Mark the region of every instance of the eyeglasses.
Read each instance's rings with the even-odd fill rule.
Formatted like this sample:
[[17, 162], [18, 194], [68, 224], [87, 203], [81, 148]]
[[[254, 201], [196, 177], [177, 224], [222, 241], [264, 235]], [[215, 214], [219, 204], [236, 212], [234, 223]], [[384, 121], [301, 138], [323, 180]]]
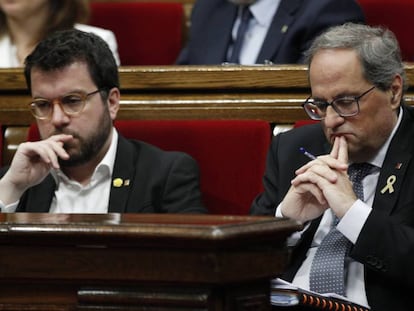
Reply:
[[32, 113], [35, 118], [43, 120], [50, 119], [52, 114], [54, 101], [56, 101], [64, 112], [68, 115], [72, 116], [78, 114], [82, 112], [85, 106], [87, 99], [91, 96], [101, 91], [101, 89], [97, 90], [89, 93], [77, 92], [66, 94], [62, 96], [52, 100], [41, 98], [37, 98], [32, 101], [29, 105]]
[[360, 110], [359, 101], [363, 96], [367, 94], [375, 88], [373, 85], [372, 87], [358, 96], [347, 96], [335, 99], [329, 103], [329, 102], [321, 100], [314, 99], [310, 97], [301, 105], [312, 120], [323, 120], [326, 116], [326, 111], [328, 106], [332, 106], [333, 109], [342, 117], [349, 117], [354, 116], [358, 114]]

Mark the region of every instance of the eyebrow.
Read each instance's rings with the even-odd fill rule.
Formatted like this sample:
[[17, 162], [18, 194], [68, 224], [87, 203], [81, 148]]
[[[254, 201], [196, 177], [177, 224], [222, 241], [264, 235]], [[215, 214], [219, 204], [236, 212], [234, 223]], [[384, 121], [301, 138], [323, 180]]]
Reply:
[[[52, 98], [53, 99], [60, 98], [58, 97], [63, 97], [67, 95], [83, 93], [87, 93], [86, 91], [79, 89], [75, 89], [77, 90], [72, 90], [67, 92], [63, 94]], [[46, 99], [50, 100], [49, 99], [48, 97], [40, 96], [33, 96], [34, 99], [40, 98], [41, 99]]]
[[[357, 97], [359, 94], [360, 93], [352, 92], [354, 94], [351, 94], [351, 92], [347, 93], [346, 92], [342, 92], [337, 95], [334, 96], [332, 100], [341, 99], [339, 98], [353, 97]], [[310, 98], [311, 98], [318, 101], [331, 102], [326, 99], [319, 97], [313, 97], [311, 94]]]

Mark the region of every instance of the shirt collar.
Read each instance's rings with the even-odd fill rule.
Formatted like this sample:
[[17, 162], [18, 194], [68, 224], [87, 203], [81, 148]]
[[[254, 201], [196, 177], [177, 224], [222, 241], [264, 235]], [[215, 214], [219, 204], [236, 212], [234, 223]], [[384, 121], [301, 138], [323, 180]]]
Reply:
[[250, 6], [250, 10], [255, 19], [259, 25], [267, 27], [269, 27], [273, 20], [275, 14], [279, 6], [281, 0], [258, 0], [258, 1], [251, 5]]
[[369, 163], [377, 167], [381, 168], [383, 164], [385, 157], [391, 141], [395, 134], [401, 122], [403, 114], [403, 110], [401, 106], [400, 109], [399, 107], [400, 111], [399, 113], [397, 122], [391, 133], [391, 134], [386, 141], [382, 146], [379, 151], [376, 155]]

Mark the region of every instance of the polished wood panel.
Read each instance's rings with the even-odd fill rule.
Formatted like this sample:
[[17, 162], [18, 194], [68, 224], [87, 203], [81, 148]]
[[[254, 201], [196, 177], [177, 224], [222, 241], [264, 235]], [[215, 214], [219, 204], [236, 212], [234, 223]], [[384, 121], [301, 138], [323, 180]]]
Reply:
[[[121, 107], [118, 118], [123, 119], [263, 119], [270, 122], [285, 123], [291, 123], [296, 119], [305, 117], [300, 104], [309, 92], [306, 75], [306, 68], [302, 66], [280, 66], [205, 66], [125, 67], [120, 67], [121, 93], [122, 91]], [[34, 120], [28, 110], [29, 97], [21, 70], [17, 69], [2, 69], [0, 73], [0, 123], [4, 125], [17, 125], [28, 124]]]
[[[118, 118], [125, 119], [260, 119], [279, 124], [288, 124], [306, 117], [300, 105], [306, 98], [310, 91], [307, 79], [307, 70], [305, 66], [299, 65], [275, 65], [273, 66], [201, 66], [123, 67], [119, 68], [121, 85], [121, 107]], [[21, 69], [0, 69], [0, 123], [4, 125], [26, 125], [34, 121], [27, 108], [29, 98]], [[406, 96], [406, 102], [411, 105], [414, 101], [414, 64], [407, 64], [408, 89]]]
[[[303, 65], [284, 65], [232, 66], [158, 66], [120, 67], [119, 71], [121, 87], [121, 107], [117, 119], [258, 119], [265, 120], [272, 124], [283, 125], [291, 125], [297, 120], [307, 118], [300, 104], [309, 96], [310, 90], [307, 78], [307, 68]], [[0, 124], [6, 127], [4, 136], [12, 138], [4, 147], [4, 165], [11, 158], [14, 152], [12, 148], [25, 139], [25, 132], [18, 127], [26, 127], [34, 120], [28, 109], [29, 96], [21, 69], [0, 69]], [[406, 102], [410, 105], [414, 104], [414, 63], [405, 64], [408, 80], [407, 85]]]
[[269, 290], [270, 286], [269, 280], [280, 273], [288, 260], [288, 253], [285, 247], [285, 240], [290, 233], [299, 229], [299, 225], [291, 221], [265, 217], [241, 216], [125, 214], [87, 215], [45, 214], [22, 214], [0, 214], [0, 310], [202, 310], [270, 310]]

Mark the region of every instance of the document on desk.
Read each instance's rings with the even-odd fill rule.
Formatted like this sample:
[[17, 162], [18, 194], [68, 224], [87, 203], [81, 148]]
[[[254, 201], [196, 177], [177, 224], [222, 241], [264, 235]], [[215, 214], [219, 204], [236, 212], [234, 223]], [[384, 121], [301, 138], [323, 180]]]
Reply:
[[271, 304], [275, 306], [283, 306], [287, 307], [300, 305], [307, 306], [321, 310], [348, 310], [351, 306], [351, 310], [364, 311], [369, 311], [370, 308], [350, 302], [346, 297], [333, 293], [321, 294], [303, 289], [281, 279], [278, 278], [271, 281]]

